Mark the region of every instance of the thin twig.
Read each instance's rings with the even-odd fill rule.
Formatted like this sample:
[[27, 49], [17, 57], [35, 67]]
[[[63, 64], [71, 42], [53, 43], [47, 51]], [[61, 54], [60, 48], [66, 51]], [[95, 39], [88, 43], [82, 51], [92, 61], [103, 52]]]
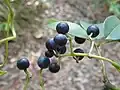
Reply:
[[43, 90], [45, 90], [44, 86], [44, 82], [42, 76], [42, 70], [41, 68], [39, 72], [40, 76], [39, 74], [40, 85], [42, 89]]
[[28, 71], [26, 70], [28, 69], [24, 70], [26, 74], [26, 81], [24, 87], [24, 89], [22, 90], [27, 90], [28, 84], [30, 80], [30, 76]]

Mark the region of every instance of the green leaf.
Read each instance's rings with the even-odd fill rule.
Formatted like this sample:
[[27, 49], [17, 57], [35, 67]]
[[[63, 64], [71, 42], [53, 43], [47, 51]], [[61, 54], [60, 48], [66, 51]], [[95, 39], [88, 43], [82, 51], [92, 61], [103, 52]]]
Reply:
[[8, 71], [4, 71], [0, 70], [0, 76], [2, 76], [6, 74], [7, 72]]
[[115, 16], [111, 16], [107, 18], [106, 19], [104, 22], [104, 35], [106, 39], [112, 40], [116, 40], [120, 39], [120, 36], [118, 35], [120, 32], [119, 27], [120, 29], [120, 20]]
[[58, 20], [53, 18], [51, 19], [50, 19], [47, 21], [49, 25], [50, 24], [56, 22], [58, 22]]
[[111, 40], [120, 40], [120, 23], [118, 26], [114, 28], [112, 32], [108, 35], [106, 39]]
[[85, 30], [79, 25], [78, 24], [66, 21], [60, 21], [58, 22], [54, 22], [50, 24], [48, 24], [48, 27], [54, 30], [56, 30], [56, 27], [58, 23], [62, 22], [66, 22], [69, 26], [69, 34], [71, 34], [71, 35], [83, 38], [86, 38], [87, 40], [88, 36]]
[[5, 29], [6, 23], [1, 23], [0, 26], [0, 31], [5, 31]]
[[96, 37], [94, 38], [98, 40], [99, 39], [105, 38], [104, 37], [104, 30], [103, 25], [104, 27], [103, 23], [96, 24], [92, 24], [82, 21], [80, 21], [80, 26], [84, 28], [86, 31], [87, 29], [90, 25], [95, 25], [99, 28], [100, 32], [100, 34]]

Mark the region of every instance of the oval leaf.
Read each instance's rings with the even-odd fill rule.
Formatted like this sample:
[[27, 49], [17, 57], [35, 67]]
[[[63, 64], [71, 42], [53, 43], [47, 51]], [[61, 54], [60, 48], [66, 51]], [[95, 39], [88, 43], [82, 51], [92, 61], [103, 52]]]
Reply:
[[97, 24], [93, 24], [87, 23], [83, 21], [80, 21], [80, 26], [84, 28], [86, 31], [87, 29], [90, 25], [95, 25], [99, 28], [100, 32], [98, 36], [94, 38], [96, 39], [100, 39], [104, 38], [104, 30], [103, 25], [104, 27], [103, 23]]
[[118, 26], [114, 28], [112, 32], [108, 35], [106, 39], [111, 40], [120, 40], [120, 23]]
[[7, 72], [8, 71], [4, 71], [0, 70], [0, 76], [2, 76], [6, 74]]
[[58, 22], [54, 22], [50, 24], [48, 24], [48, 27], [54, 30], [56, 30], [56, 27], [58, 23], [62, 22], [66, 22], [69, 26], [69, 32], [68, 33], [74, 36], [81, 37], [82, 38], [86, 38], [87, 40], [88, 36], [85, 30], [79, 25], [78, 24], [66, 21], [60, 21]]
[[[113, 35], [115, 35], [115, 33], [117, 33], [120, 34], [118, 33], [119, 31], [117, 29], [118, 29], [118, 27], [120, 23], [120, 20], [116, 16], [110, 16], [110, 17], [106, 18], [106, 20], [104, 21], [104, 35], [106, 39], [111, 39], [111, 40], [117, 39], [117, 38], [114, 37]], [[114, 30], [117, 30], [117, 31], [114, 32]], [[115, 29], [116, 27], [117, 29]], [[113, 32], [114, 34], [112, 34]], [[114, 38], [112, 38], [113, 36]], [[118, 36], [118, 35], [117, 35]], [[119, 38], [118, 39], [119, 39]]]

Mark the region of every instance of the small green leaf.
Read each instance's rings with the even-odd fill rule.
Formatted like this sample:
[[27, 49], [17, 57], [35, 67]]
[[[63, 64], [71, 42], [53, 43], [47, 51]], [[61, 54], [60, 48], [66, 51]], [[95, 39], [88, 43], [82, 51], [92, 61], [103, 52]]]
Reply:
[[54, 30], [56, 30], [56, 27], [58, 23], [62, 22], [66, 22], [69, 26], [69, 32], [68, 33], [74, 36], [80, 37], [83, 38], [88, 38], [88, 36], [85, 30], [79, 25], [78, 24], [66, 21], [60, 21], [58, 22], [54, 22], [50, 24], [48, 24], [48, 27]]
[[5, 31], [5, 29], [6, 23], [1, 23], [0, 26], [0, 31]]
[[51, 19], [50, 19], [47, 21], [49, 25], [50, 24], [58, 21], [58, 20], [53, 18]]
[[8, 71], [4, 71], [0, 70], [0, 76], [2, 76], [6, 74], [7, 72]]
[[[119, 24], [120, 26], [120, 20], [115, 16], [111, 16], [107, 18], [106, 19], [104, 22], [104, 34], [105, 38], [111, 40], [115, 40], [120, 39], [120, 36], [118, 35], [120, 32], [119, 28], [120, 28]], [[117, 34], [117, 35], [116, 36], [116, 34]]]
[[86, 31], [87, 29], [90, 25], [95, 25], [99, 28], [100, 32], [100, 34], [96, 37], [94, 38], [96, 39], [100, 39], [104, 38], [104, 30], [103, 25], [104, 27], [103, 23], [96, 24], [92, 24], [82, 21], [80, 21], [80, 26], [84, 28]]

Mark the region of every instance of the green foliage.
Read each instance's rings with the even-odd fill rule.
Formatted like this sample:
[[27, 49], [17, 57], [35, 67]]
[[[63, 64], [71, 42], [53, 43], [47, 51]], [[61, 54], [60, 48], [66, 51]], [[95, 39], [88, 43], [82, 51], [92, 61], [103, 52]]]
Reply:
[[0, 31], [5, 31], [5, 28], [7, 24], [5, 23], [0, 23]]
[[93, 4], [95, 9], [99, 7], [104, 8], [106, 10], [107, 10], [111, 13], [115, 14], [116, 16], [120, 17], [120, 0], [92, 0], [93, 2]]
[[[104, 38], [105, 39], [107, 40], [105, 41], [109, 40], [113, 40], [111, 41], [115, 40], [119, 40], [120, 38], [120, 34], [119, 36], [120, 30], [119, 31], [120, 27], [120, 20], [115, 16], [111, 16], [107, 17], [103, 23], [97, 24], [93, 24], [99, 27], [98, 28], [100, 29], [100, 34], [96, 37], [93, 39], [99, 40]], [[92, 24], [82, 21], [79, 22], [79, 24], [74, 23], [66, 21], [65, 22], [70, 26], [70, 30], [69, 34], [71, 34], [71, 35], [79, 37], [88, 39], [89, 36], [86, 34], [86, 29], [87, 31], [88, 26], [92, 25]], [[54, 30], [56, 29], [56, 25], [60, 22], [64, 22], [62, 21], [52, 21], [54, 22], [49, 22], [48, 27]]]
[[120, 23], [120, 20], [115, 16], [111, 16], [107, 18], [106, 19], [104, 22], [104, 35], [106, 39], [113, 40], [119, 40], [120, 38], [120, 34], [119, 36], [120, 30], [119, 31], [120, 25], [119, 27]]
[[120, 5], [119, 0], [105, 0], [106, 3], [109, 7], [109, 11], [113, 13], [118, 16], [120, 16]]
[[[110, 16], [106, 18], [104, 22], [99, 24], [94, 24], [97, 26], [98, 26], [100, 30], [100, 34], [96, 37], [95, 36], [94, 41], [95, 39], [100, 40], [104, 38], [104, 41], [112, 40], [112, 41], [116, 40], [120, 40], [120, 20], [115, 16]], [[69, 34], [72, 34], [70, 35], [80, 37], [88, 39], [89, 37], [86, 33], [87, 28], [91, 25], [92, 25], [92, 24], [84, 22], [85, 21], [80, 21], [79, 24], [74, 23], [66, 21], [64, 22], [68, 23], [69, 27], [70, 27]], [[58, 21], [54, 20], [53, 22], [49, 22], [48, 27], [54, 30], [56, 30], [56, 27], [58, 23], [63, 22], [64, 21]], [[120, 65], [115, 63], [112, 63], [113, 66], [119, 71], [120, 71]]]
[[[5, 47], [5, 52], [4, 59], [2, 63], [1, 65], [0, 63], [0, 69], [5, 65], [8, 63], [8, 41], [11, 40], [15, 39], [16, 37], [16, 35], [14, 27], [14, 19], [13, 21], [14, 17], [14, 13], [11, 6], [10, 1], [11, 0], [6, 0], [2, 1], [3, 2], [5, 2], [2, 4], [6, 5], [7, 9], [7, 13], [8, 11], [7, 16], [8, 17], [3, 17], [8, 19], [4, 19], [0, 24], [0, 32], [1, 30], [4, 34], [1, 36], [4, 37], [4, 38], [0, 40], [0, 44], [5, 43], [4, 45]], [[8, 72], [0, 70], [0, 75], [3, 75], [7, 73]], [[14, 36], [10, 36], [10, 29], [11, 31], [13, 35]], [[3, 8], [2, 7], [1, 11], [5, 10]], [[0, 2], [1, 4], [1, 1]]]
[[88, 36], [85, 30], [79, 25], [78, 24], [66, 21], [56, 21], [58, 22], [54, 21], [56, 22], [52, 21], [54, 22], [49, 22], [48, 27], [54, 30], [56, 30], [56, 27], [58, 23], [62, 22], [66, 22], [69, 26], [70, 30], [69, 28], [69, 34], [71, 34], [71, 35], [83, 38], [88, 38]]
[[0, 70], [0, 76], [2, 76], [6, 74], [7, 72], [8, 71], [4, 71]]

